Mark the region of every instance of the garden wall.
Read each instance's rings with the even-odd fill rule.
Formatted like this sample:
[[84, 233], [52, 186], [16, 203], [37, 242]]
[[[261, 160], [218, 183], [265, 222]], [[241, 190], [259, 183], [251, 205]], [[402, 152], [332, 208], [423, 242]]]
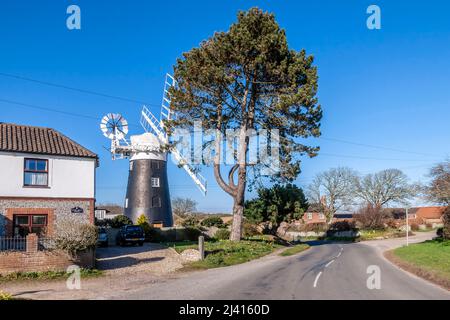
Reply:
[[73, 257], [61, 250], [52, 250], [38, 251], [37, 236], [33, 234], [27, 236], [26, 245], [26, 251], [0, 251], [0, 274], [3, 275], [16, 272], [32, 272], [55, 271], [66, 271], [69, 266], [73, 265], [77, 265], [83, 268], [91, 268], [95, 267], [95, 250], [91, 250], [79, 253]]

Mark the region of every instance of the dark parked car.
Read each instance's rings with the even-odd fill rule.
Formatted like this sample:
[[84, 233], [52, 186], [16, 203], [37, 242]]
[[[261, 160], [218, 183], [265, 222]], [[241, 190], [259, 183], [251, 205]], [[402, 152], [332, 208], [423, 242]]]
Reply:
[[116, 241], [117, 245], [123, 246], [127, 244], [139, 244], [139, 247], [143, 245], [145, 239], [145, 235], [144, 231], [141, 226], [135, 225], [127, 225], [122, 227], [117, 235]]

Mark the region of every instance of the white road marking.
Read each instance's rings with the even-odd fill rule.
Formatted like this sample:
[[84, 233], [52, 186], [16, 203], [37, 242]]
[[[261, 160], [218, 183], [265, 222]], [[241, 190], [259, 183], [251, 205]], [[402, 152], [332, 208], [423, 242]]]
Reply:
[[317, 285], [317, 281], [318, 282], [320, 275], [321, 277], [322, 272], [319, 272], [316, 277], [313, 285], [314, 289]]
[[341, 256], [342, 252], [338, 252], [340, 253], [335, 257], [337, 258]]
[[335, 260], [334, 258], [333, 260], [332, 260], [325, 265], [325, 268], [332, 264]]

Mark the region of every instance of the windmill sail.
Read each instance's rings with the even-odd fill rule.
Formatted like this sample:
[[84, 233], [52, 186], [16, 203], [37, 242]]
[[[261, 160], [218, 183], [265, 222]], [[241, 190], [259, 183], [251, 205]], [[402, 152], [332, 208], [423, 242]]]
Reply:
[[[146, 132], [150, 132], [154, 133], [163, 144], [168, 144], [168, 138], [163, 128], [162, 122], [158, 121], [158, 120], [150, 111], [145, 105], [143, 108], [141, 115], [141, 124]], [[173, 155], [178, 165], [182, 167], [189, 175], [192, 179], [201, 192], [205, 195], [207, 191], [206, 187], [207, 185], [206, 180], [200, 173], [196, 172], [192, 166], [189, 163], [181, 154], [176, 147], [172, 147], [170, 151]]]

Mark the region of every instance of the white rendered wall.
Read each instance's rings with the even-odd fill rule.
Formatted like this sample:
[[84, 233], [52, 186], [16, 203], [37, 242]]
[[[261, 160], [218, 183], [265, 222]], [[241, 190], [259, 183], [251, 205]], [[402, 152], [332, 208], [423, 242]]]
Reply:
[[[37, 155], [18, 153], [0, 152], [0, 197], [37, 197], [60, 198], [95, 198], [95, 175], [96, 159]], [[48, 187], [24, 187], [24, 158], [47, 159], [49, 168]]]

